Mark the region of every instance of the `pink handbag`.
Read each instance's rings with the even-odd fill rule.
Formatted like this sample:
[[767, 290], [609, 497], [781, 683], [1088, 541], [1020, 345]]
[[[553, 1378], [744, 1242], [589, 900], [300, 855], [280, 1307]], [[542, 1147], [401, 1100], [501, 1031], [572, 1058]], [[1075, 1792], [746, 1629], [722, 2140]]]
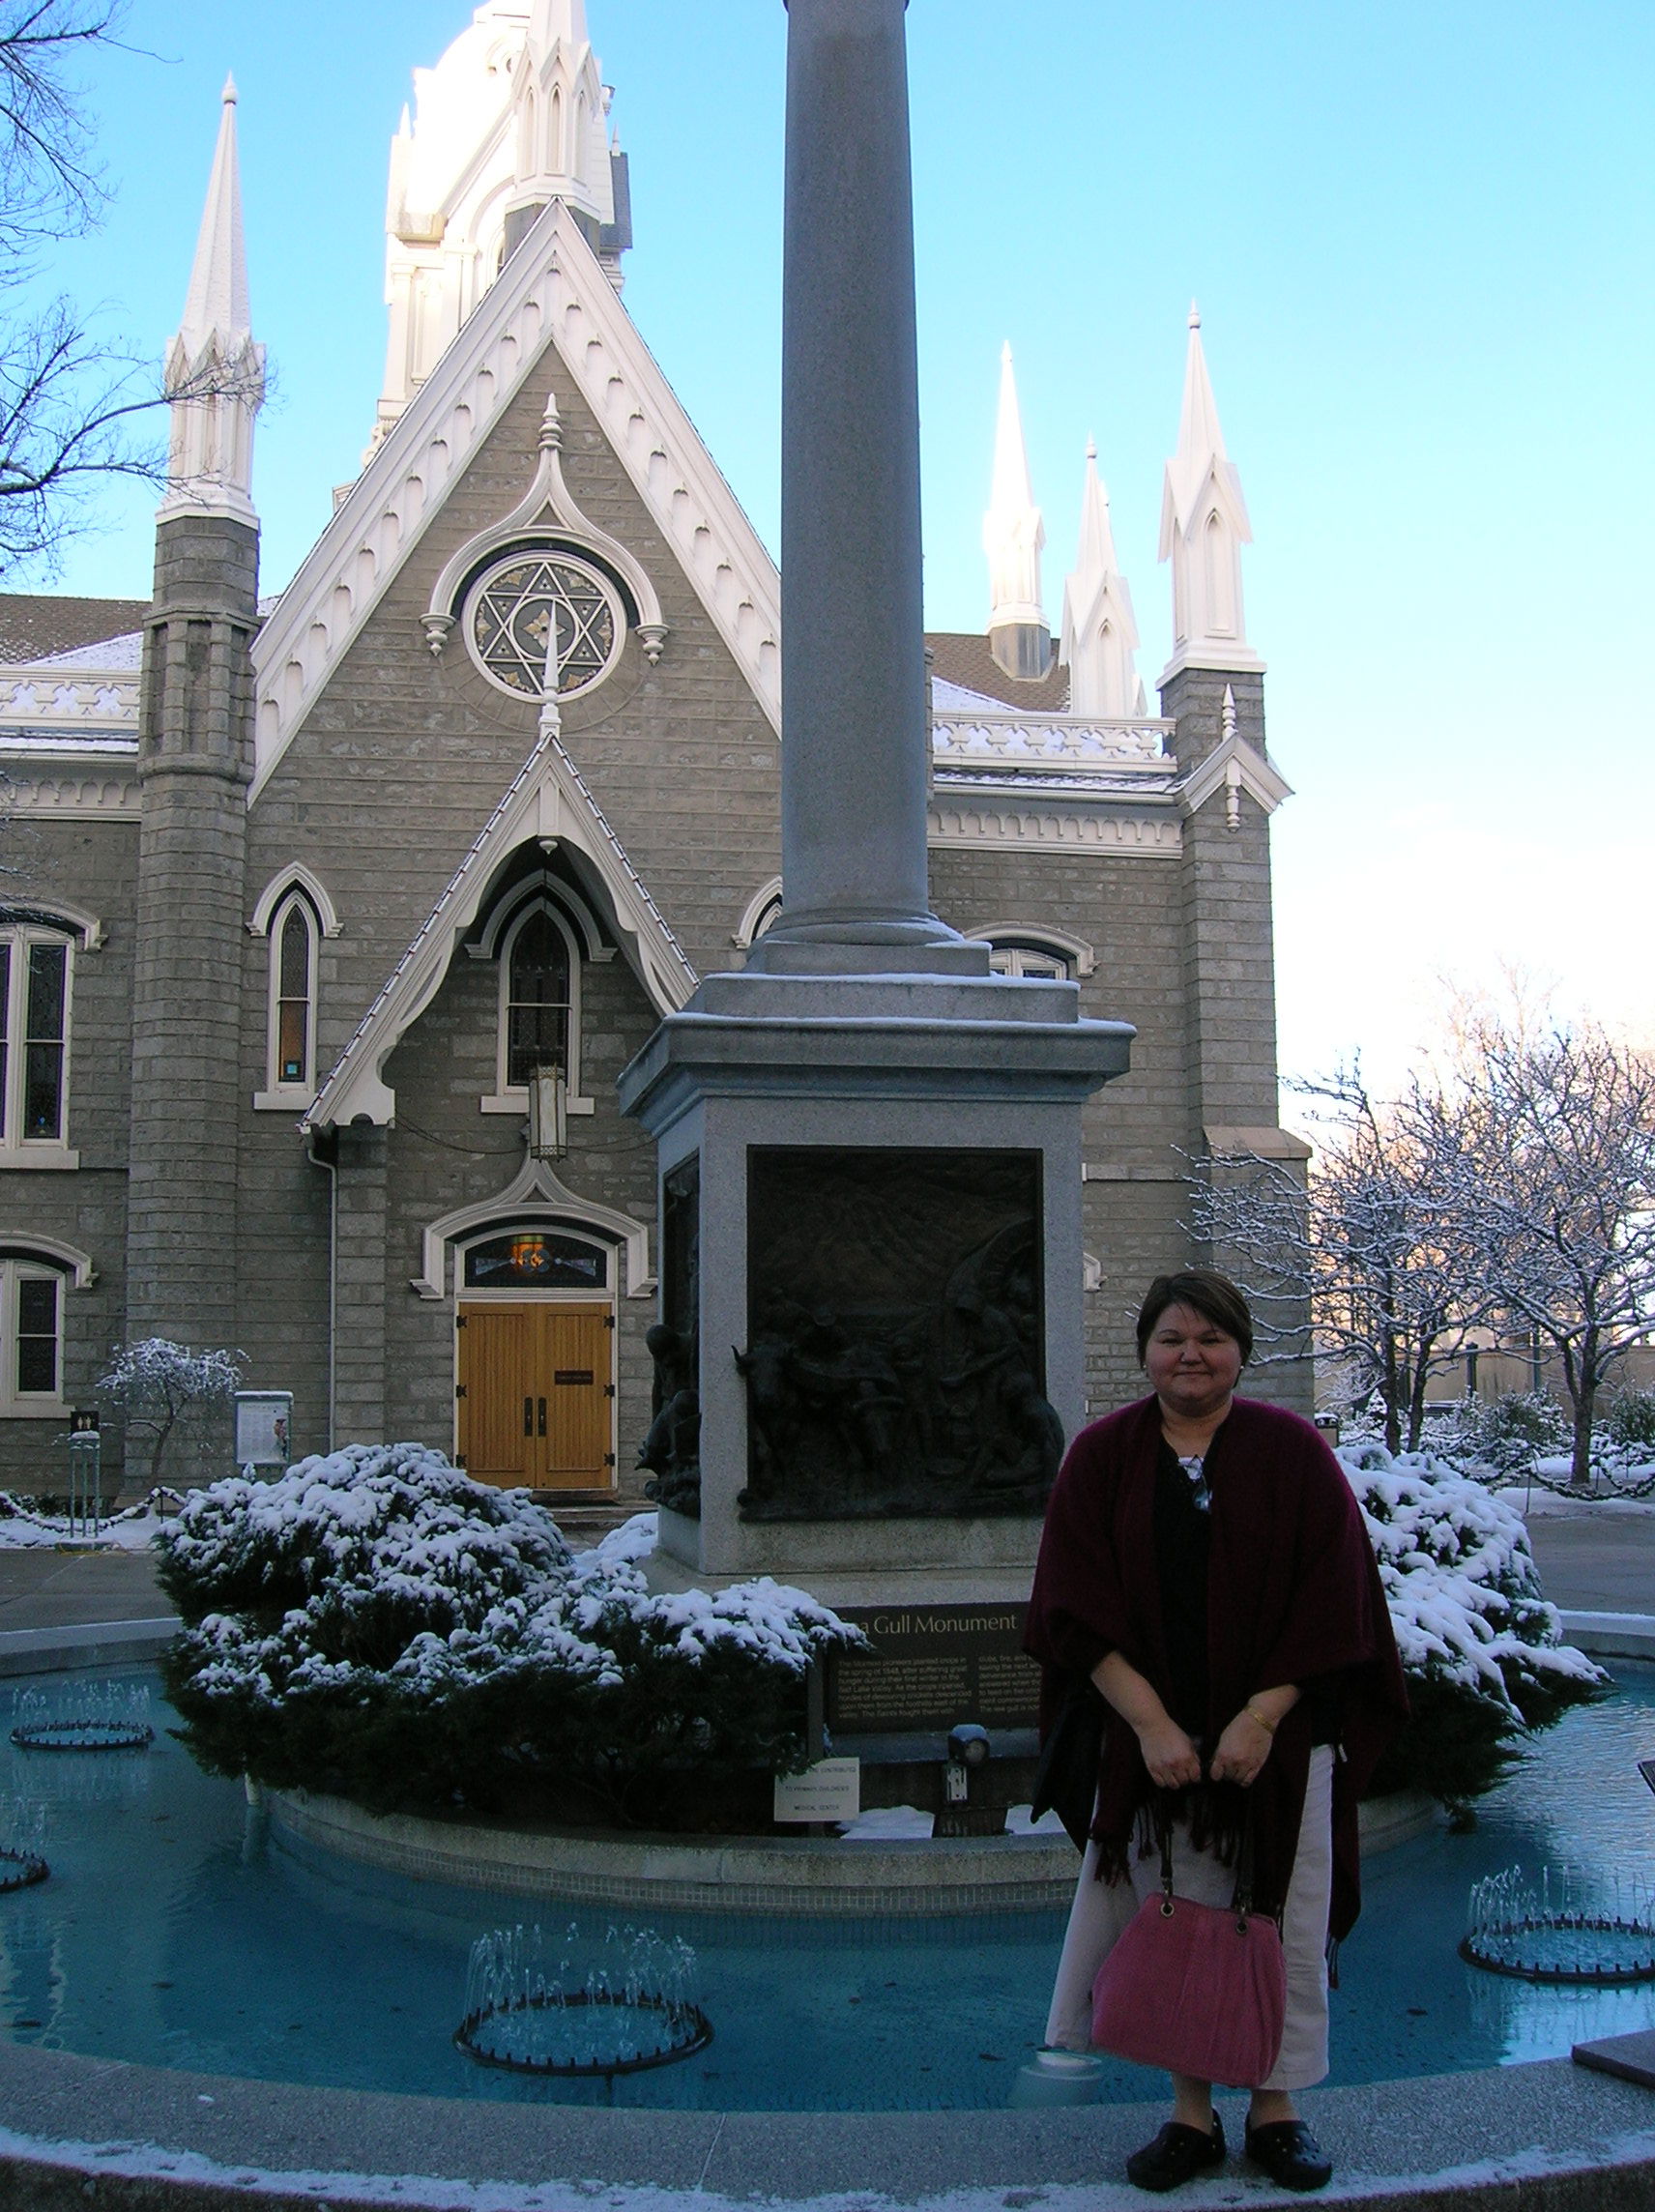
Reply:
[[1093, 1984], [1092, 2045], [1128, 2060], [1227, 2086], [1257, 2088], [1276, 2065], [1284, 2034], [1286, 1993], [1285, 1964], [1277, 1923], [1251, 1912], [1250, 1838], [1243, 1844], [1234, 1900], [1228, 1908], [1204, 1906], [1174, 1895], [1170, 1835], [1162, 1845], [1162, 1894], [1147, 1899], [1105, 1959]]

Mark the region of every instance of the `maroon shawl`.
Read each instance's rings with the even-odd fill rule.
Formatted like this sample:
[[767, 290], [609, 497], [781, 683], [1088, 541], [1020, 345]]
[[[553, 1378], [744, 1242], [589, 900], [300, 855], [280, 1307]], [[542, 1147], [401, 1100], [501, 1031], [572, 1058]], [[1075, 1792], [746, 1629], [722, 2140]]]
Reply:
[[[1341, 1730], [1333, 1790], [1334, 1865], [1331, 1934], [1343, 1937], [1359, 1911], [1356, 1803], [1382, 1749], [1408, 1713], [1406, 1692], [1378, 1569], [1355, 1499], [1337, 1462], [1311, 1423], [1258, 1401], [1236, 1399], [1208, 1450], [1206, 1468], [1212, 1500], [1208, 1609], [1209, 1748], [1251, 1696], [1270, 1687], [1338, 1677]], [[1028, 1620], [1025, 1646], [1044, 1669], [1043, 1726], [1049, 1726], [1072, 1681], [1116, 1649], [1167, 1699], [1169, 1686], [1153, 1530], [1153, 1501], [1161, 1429], [1158, 1402], [1151, 1396], [1089, 1426], [1072, 1443], [1050, 1499]], [[1309, 1769], [1311, 1722], [1303, 1700], [1280, 1723], [1271, 1753], [1251, 1790], [1255, 1897], [1262, 1910], [1280, 1911], [1292, 1870]], [[1138, 1810], [1156, 1797], [1132, 1730], [1111, 1710], [1106, 1715], [1093, 1833], [1107, 1877], [1124, 1875]]]

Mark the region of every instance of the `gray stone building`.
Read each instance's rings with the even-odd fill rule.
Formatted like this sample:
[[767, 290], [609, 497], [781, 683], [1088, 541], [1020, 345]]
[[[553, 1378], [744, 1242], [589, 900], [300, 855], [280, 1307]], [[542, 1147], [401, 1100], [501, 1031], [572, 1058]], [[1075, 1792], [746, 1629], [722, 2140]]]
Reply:
[[[0, 750], [11, 860], [0, 906], [0, 1484], [47, 1488], [67, 1409], [85, 1402], [113, 1344], [151, 1335], [246, 1350], [248, 1385], [294, 1391], [294, 1448], [413, 1436], [458, 1455], [479, 1479], [544, 1490], [590, 1523], [644, 1502], [636, 1453], [650, 1424], [658, 1250], [653, 1148], [616, 1106], [616, 1076], [705, 974], [738, 965], [779, 903], [778, 576], [621, 303], [627, 187], [579, 1], [489, 0], [422, 86], [392, 154], [388, 377], [364, 467], [286, 591], [260, 602], [250, 454], [263, 363], [249, 327], [229, 92], [185, 320], [169, 363], [175, 440], [150, 601], [0, 598]], [[932, 639], [931, 896], [937, 913], [1016, 973], [1077, 977], [1084, 1011], [1135, 1024], [1132, 1068], [1086, 1110], [1088, 1402], [1099, 1411], [1133, 1389], [1128, 1315], [1147, 1275], [1191, 1252], [1179, 1223], [1188, 1157], [1235, 1145], [1298, 1157], [1277, 1123], [1268, 818], [1287, 791], [1264, 747], [1263, 664], [1246, 641], [1239, 571], [1248, 527], [1193, 320], [1182, 423], [1164, 496], [1177, 640], [1151, 717], [1132, 659], [1137, 640], [1095, 469], [1089, 461], [1082, 549], [1055, 641], [1039, 602], [1039, 542], [1007, 359], [986, 538], [994, 612], [987, 634]], [[1287, 1369], [1274, 1389], [1308, 1403], [1308, 1377]]]

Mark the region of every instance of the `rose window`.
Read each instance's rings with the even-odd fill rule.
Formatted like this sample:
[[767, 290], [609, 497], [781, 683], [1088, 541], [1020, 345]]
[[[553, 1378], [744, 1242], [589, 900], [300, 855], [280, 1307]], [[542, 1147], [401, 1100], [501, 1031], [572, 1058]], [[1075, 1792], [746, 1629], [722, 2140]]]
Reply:
[[557, 695], [567, 698], [594, 686], [612, 669], [625, 639], [625, 617], [615, 589], [599, 571], [568, 554], [549, 552], [513, 554], [486, 570], [470, 593], [464, 618], [466, 639], [474, 659], [489, 679], [513, 694], [533, 698], [544, 696], [549, 647], [556, 636]]

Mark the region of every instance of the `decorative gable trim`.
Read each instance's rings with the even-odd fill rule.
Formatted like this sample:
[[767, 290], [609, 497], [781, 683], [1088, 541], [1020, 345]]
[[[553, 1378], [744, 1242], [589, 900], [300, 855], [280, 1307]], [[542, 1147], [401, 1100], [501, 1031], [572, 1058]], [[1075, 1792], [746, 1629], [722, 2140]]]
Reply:
[[644, 568], [624, 546], [592, 523], [569, 493], [561, 469], [561, 425], [555, 394], [549, 393], [538, 440], [539, 458], [534, 480], [524, 498], [498, 522], [474, 536], [457, 550], [437, 579], [422, 625], [432, 656], [439, 656], [455, 623], [457, 597], [468, 574], [494, 553], [534, 533], [551, 531], [573, 547], [594, 553], [624, 581], [637, 610], [635, 628], [651, 666], [658, 662], [668, 630], [653, 585]]
[[600, 882], [613, 909], [616, 933], [658, 1015], [678, 1010], [695, 989], [696, 975], [559, 738], [555, 704], [547, 702], [537, 743], [362, 1022], [305, 1119], [305, 1129], [347, 1124], [362, 1120], [387, 1126], [395, 1120], [395, 1094], [383, 1080], [384, 1062], [436, 995], [461, 941], [476, 922], [495, 871], [510, 852], [530, 838], [549, 847], [560, 840], [584, 856]]
[[1268, 816], [1293, 792], [1267, 759], [1232, 731], [1190, 775], [1179, 791], [1180, 806], [1186, 818], [1200, 811], [1222, 786], [1226, 793], [1227, 828], [1234, 832], [1240, 829], [1239, 795], [1244, 790]]
[[551, 201], [409, 405], [392, 427], [252, 643], [255, 688], [255, 766], [248, 802], [257, 799], [332, 673], [425, 532], [447, 490], [481, 450], [553, 337], [567, 368], [770, 719], [779, 732], [779, 582], [775, 568], [652, 357], [566, 207]]
[[422, 1275], [409, 1285], [421, 1299], [437, 1300], [446, 1295], [446, 1246], [472, 1231], [503, 1219], [561, 1222], [595, 1231], [607, 1242], [621, 1245], [625, 1255], [625, 1296], [638, 1299], [652, 1295], [656, 1285], [650, 1271], [648, 1228], [634, 1217], [578, 1196], [560, 1181], [546, 1161], [528, 1157], [514, 1179], [493, 1197], [464, 1206], [427, 1224], [422, 1236]]

